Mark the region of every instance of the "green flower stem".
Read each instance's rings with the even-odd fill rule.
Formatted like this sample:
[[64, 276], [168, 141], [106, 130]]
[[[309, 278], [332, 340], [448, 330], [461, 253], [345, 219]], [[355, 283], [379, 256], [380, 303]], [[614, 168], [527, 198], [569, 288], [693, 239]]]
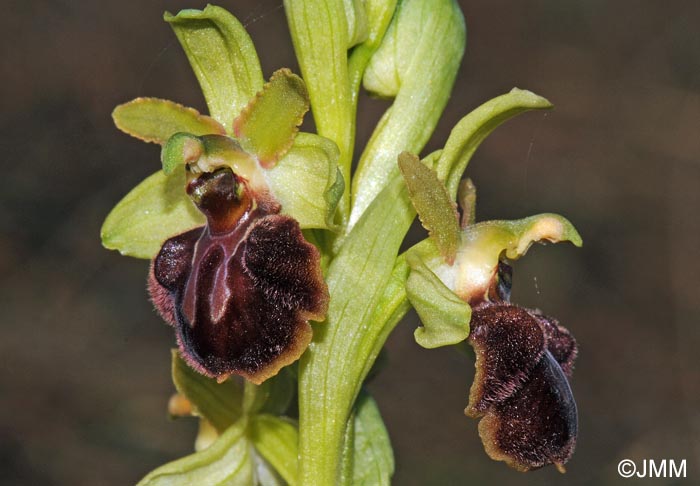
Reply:
[[402, 180], [397, 177], [378, 197], [345, 240], [336, 258], [330, 263], [327, 278], [331, 299], [326, 322], [316, 327], [314, 341], [301, 359], [299, 379], [300, 439], [300, 485], [335, 485], [338, 477], [346, 423], [362, 383], [381, 347], [377, 345], [381, 337], [385, 338], [384, 323], [372, 320], [387, 285], [390, 281], [398, 249], [415, 215]]

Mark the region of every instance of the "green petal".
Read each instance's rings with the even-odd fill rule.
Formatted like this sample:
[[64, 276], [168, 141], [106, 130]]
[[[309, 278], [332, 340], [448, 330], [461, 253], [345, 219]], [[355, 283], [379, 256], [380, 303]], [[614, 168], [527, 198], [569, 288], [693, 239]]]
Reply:
[[430, 137], [449, 98], [466, 43], [466, 33], [463, 16], [456, 2], [449, 0], [407, 0], [400, 3], [380, 46], [371, 59], [363, 80], [366, 89], [381, 96], [395, 98], [391, 107], [385, 112], [362, 155], [352, 185], [352, 195], [353, 205], [349, 225], [354, 225], [375, 197], [398, 172], [396, 159], [400, 152], [405, 151], [418, 154]]
[[266, 414], [253, 416], [251, 423], [250, 437], [256, 449], [275, 469], [290, 486], [297, 485], [298, 451], [298, 431], [296, 426], [287, 420]]
[[196, 415], [203, 417], [220, 433], [224, 431], [240, 418], [242, 412], [241, 408], [242, 394], [241, 388], [235, 381], [229, 380], [219, 384], [215, 379], [206, 377], [192, 369], [179, 355], [178, 350], [172, 350], [172, 378], [178, 392], [186, 396], [194, 406]]
[[423, 326], [416, 329], [414, 336], [417, 343], [425, 348], [433, 348], [456, 344], [464, 340], [468, 337], [470, 330], [469, 324], [471, 316], [471, 309], [469, 305], [454, 294], [422, 261], [418, 256], [408, 254], [407, 260], [412, 270], [406, 284], [407, 297], [419, 316]]
[[338, 170], [337, 165], [339, 155], [337, 146], [328, 139], [313, 134], [299, 133], [295, 139], [292, 148], [278, 164], [264, 173], [272, 193], [282, 206], [282, 212], [296, 218], [302, 228], [332, 228], [334, 213], [344, 190], [344, 182]]
[[233, 120], [263, 86], [263, 79], [259, 61], [252, 41], [242, 25], [236, 18], [224, 9], [209, 4], [204, 10], [182, 10], [175, 16], [166, 12], [163, 18], [171, 25], [187, 56], [204, 94], [211, 116], [229, 130]]
[[124, 255], [149, 259], [157, 254], [165, 240], [195, 227], [204, 225], [205, 219], [185, 194], [185, 174], [183, 166], [169, 177], [160, 171], [148, 177], [128, 193], [113, 209], [107, 217], [101, 229], [102, 244], [107, 248], [117, 250]]
[[308, 93], [302, 79], [295, 75], [289, 69], [280, 69], [273, 74], [269, 82], [265, 84], [262, 91], [257, 94], [235, 120], [233, 124], [234, 135], [248, 152], [256, 155], [262, 166], [266, 168], [272, 168], [277, 162], [291, 147], [304, 115], [309, 109]]
[[254, 483], [255, 473], [250, 444], [245, 434], [247, 425], [245, 420], [239, 420], [215, 441], [210, 447], [160, 467], [150, 473], [139, 482], [137, 486], [180, 486], [203, 485], [249, 486]]
[[556, 243], [568, 240], [578, 247], [582, 245], [581, 237], [571, 223], [565, 218], [555, 214], [546, 213], [514, 221], [488, 221], [469, 226], [463, 231], [460, 246], [455, 263], [451, 266], [443, 264], [434, 258], [430, 261], [423, 259], [446, 285], [463, 300], [468, 302], [473, 299], [483, 299], [495, 277], [499, 260], [502, 256], [514, 260], [525, 254], [533, 242], [546, 241]]
[[443, 257], [451, 264], [454, 260], [459, 242], [460, 234], [456, 205], [449, 196], [444, 185], [437, 177], [435, 171], [425, 165], [414, 155], [407, 152], [399, 154], [398, 163], [407, 186], [409, 195], [423, 225], [429, 233]]
[[464, 117], [453, 129], [439, 159], [436, 169], [440, 179], [445, 181], [451, 198], [455, 198], [460, 180], [473, 154], [481, 143], [496, 127], [518, 114], [535, 109], [548, 109], [552, 107], [551, 103], [545, 99], [531, 92], [514, 88], [511, 92], [493, 99], [483, 104]]
[[349, 436], [353, 439], [352, 456], [351, 482], [346, 480], [343, 484], [350, 486], [387, 486], [391, 484], [391, 478], [394, 472], [394, 456], [389, 436], [376, 403], [368, 394], [362, 393], [358, 398], [352, 424], [353, 431]]
[[188, 132], [195, 135], [216, 134], [225, 134], [225, 128], [215, 120], [195, 110], [170, 101], [156, 98], [137, 98], [129, 102], [117, 106], [113, 111], [112, 116], [117, 128], [130, 135], [143, 141], [163, 144], [174, 134], [178, 132]]

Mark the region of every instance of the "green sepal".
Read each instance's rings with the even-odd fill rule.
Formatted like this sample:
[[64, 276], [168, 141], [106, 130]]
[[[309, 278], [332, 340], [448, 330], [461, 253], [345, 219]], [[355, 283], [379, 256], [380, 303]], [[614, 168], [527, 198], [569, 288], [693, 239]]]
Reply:
[[418, 314], [423, 325], [415, 330], [414, 335], [415, 340], [420, 346], [430, 349], [459, 343], [468, 337], [470, 330], [471, 307], [457, 296], [425, 265], [420, 257], [409, 252], [406, 257], [411, 271], [406, 283], [406, 292], [409, 301]]
[[254, 461], [251, 444], [246, 436], [247, 420], [243, 418], [230, 427], [208, 448], [162, 466], [154, 470], [141, 480], [137, 486], [181, 486], [204, 485], [249, 486], [254, 484], [255, 478]]
[[118, 250], [121, 254], [139, 258], [151, 259], [157, 254], [165, 240], [175, 235], [205, 224], [205, 219], [185, 194], [185, 175], [184, 166], [167, 177], [162, 170], [148, 177], [133, 189], [114, 207], [105, 220], [101, 229], [101, 237], [103, 246], [108, 249]]
[[221, 7], [209, 5], [203, 10], [184, 9], [174, 16], [166, 11], [164, 18], [172, 27], [186, 54], [203, 92], [212, 117], [229, 130], [234, 119], [263, 86], [263, 78], [258, 57], [251, 39], [242, 24], [231, 14]]
[[442, 256], [450, 264], [454, 261], [460, 237], [459, 218], [455, 204], [448, 194], [444, 184], [439, 180], [435, 171], [421, 162], [418, 157], [407, 152], [402, 152], [398, 158], [398, 164], [408, 189], [409, 196], [422, 224], [434, 241]]
[[349, 431], [346, 435], [347, 440], [352, 442], [352, 447], [346, 448], [346, 455], [351, 453], [352, 457], [343, 459], [346, 464], [340, 484], [344, 486], [389, 486], [394, 472], [395, 463], [390, 439], [379, 410], [376, 403], [370, 395], [363, 392], [358, 397], [353, 415], [349, 423]]
[[309, 100], [307, 91], [303, 80], [288, 69], [280, 69], [273, 74], [270, 80], [256, 96], [250, 101], [233, 122], [234, 135], [240, 142], [246, 151], [255, 155], [262, 166], [268, 169], [274, 166], [292, 146], [298, 127], [302, 123], [304, 115], [309, 110]]
[[130, 135], [143, 141], [163, 144], [174, 134], [178, 132], [187, 132], [195, 135], [216, 134], [225, 134], [226, 132], [223, 126], [214, 119], [208, 116], [200, 114], [197, 110], [163, 99], [141, 97], [117, 106], [112, 113], [112, 117], [117, 128]]
[[439, 178], [445, 182], [451, 199], [455, 199], [460, 180], [472, 156], [483, 140], [499, 125], [519, 114], [530, 110], [547, 109], [552, 108], [552, 104], [547, 100], [529, 91], [514, 88], [508, 93], [490, 100], [478, 107], [460, 120], [451, 132], [437, 164], [436, 169]]
[[290, 486], [295, 486], [297, 482], [298, 458], [298, 430], [295, 424], [286, 419], [267, 414], [260, 414], [252, 417], [250, 425], [250, 438], [257, 451], [276, 471]]
[[302, 228], [334, 228], [333, 219], [338, 204], [345, 188], [344, 180], [337, 167], [339, 153], [336, 144], [325, 138], [314, 134], [302, 133], [297, 134], [292, 147], [283, 159], [274, 167], [263, 172], [272, 193], [282, 206], [282, 211], [296, 219]]
[[202, 375], [191, 368], [180, 356], [177, 350], [172, 350], [172, 379], [178, 392], [187, 397], [194, 407], [195, 414], [207, 420], [218, 432], [222, 433], [242, 416], [241, 404], [243, 395], [242, 388], [239, 383], [233, 380], [229, 380], [219, 383], [214, 379]]
[[460, 246], [455, 263], [451, 266], [444, 264], [437, 258], [429, 259], [424, 256], [423, 260], [440, 278], [446, 286], [466, 302], [484, 299], [496, 276], [499, 259], [503, 257], [514, 260], [524, 255], [534, 242], [548, 241], [554, 243], [568, 241], [577, 246], [582, 246], [581, 237], [571, 223], [565, 218], [555, 214], [545, 213], [514, 221], [487, 221], [466, 227], [462, 233]]

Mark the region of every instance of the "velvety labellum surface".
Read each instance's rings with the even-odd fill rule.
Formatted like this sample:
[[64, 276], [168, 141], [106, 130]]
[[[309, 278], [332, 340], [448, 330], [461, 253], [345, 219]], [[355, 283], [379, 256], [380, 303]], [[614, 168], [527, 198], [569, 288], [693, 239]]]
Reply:
[[168, 239], [154, 260], [149, 288], [154, 303], [166, 320], [175, 326], [181, 353], [188, 363], [203, 374], [221, 379], [236, 373], [257, 384], [276, 374], [280, 368], [296, 360], [306, 348], [311, 339], [310, 319], [321, 320], [325, 313], [328, 299], [326, 286], [321, 274], [319, 253], [315, 247], [304, 240], [298, 223], [290, 217], [274, 213], [279, 208], [267, 203], [258, 205], [254, 194], [249, 190], [245, 181], [226, 168], [202, 175], [190, 182], [186, 191], [207, 219], [207, 225]]
[[577, 434], [577, 409], [567, 378], [571, 373], [576, 354], [576, 344], [571, 334], [554, 320], [536, 312], [507, 303], [485, 302], [473, 310], [469, 340], [476, 352], [476, 373], [466, 414], [476, 418], [483, 417], [479, 424], [479, 433], [489, 456], [496, 460], [502, 460], [515, 469], [526, 471], [554, 463], [560, 471], [573, 453]]

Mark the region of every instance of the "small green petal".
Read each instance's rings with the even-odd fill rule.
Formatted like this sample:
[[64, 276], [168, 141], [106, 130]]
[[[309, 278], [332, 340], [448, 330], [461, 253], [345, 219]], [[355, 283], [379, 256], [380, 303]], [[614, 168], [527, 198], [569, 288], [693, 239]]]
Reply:
[[264, 87], [249, 103], [233, 123], [234, 135], [248, 152], [255, 154], [263, 167], [271, 169], [277, 162], [291, 147], [304, 115], [309, 110], [309, 100], [305, 85], [301, 78], [295, 75], [289, 69], [282, 69], [275, 72], [268, 83]]
[[177, 350], [172, 350], [172, 378], [178, 392], [186, 396], [194, 406], [196, 415], [203, 417], [221, 434], [235, 422], [239, 419], [242, 413], [241, 407], [242, 395], [241, 387], [234, 381], [228, 380], [220, 384], [214, 379], [203, 376], [188, 366], [180, 356]]
[[162, 466], [151, 472], [139, 482], [137, 486], [181, 486], [204, 485], [248, 486], [254, 484], [255, 475], [253, 458], [251, 454], [252, 448], [245, 434], [247, 426], [246, 420], [242, 419], [228, 429], [208, 448]]
[[420, 257], [408, 254], [407, 260], [412, 270], [406, 284], [407, 297], [418, 314], [423, 325], [415, 330], [414, 335], [416, 342], [423, 347], [429, 349], [449, 345], [453, 345], [465, 340], [469, 336], [470, 329], [471, 307], [447, 288], [443, 283], [422, 261]]
[[173, 174], [167, 177], [161, 170], [148, 177], [128, 193], [113, 209], [107, 217], [101, 229], [102, 244], [107, 248], [120, 251], [123, 255], [151, 259], [157, 254], [165, 240], [175, 235], [205, 224], [205, 218], [195, 207], [185, 193], [185, 176], [184, 165]]
[[225, 128], [212, 118], [201, 114], [195, 109], [186, 107], [171, 101], [155, 98], [137, 98], [129, 102], [117, 106], [113, 111], [112, 116], [117, 128], [130, 135], [143, 141], [163, 144], [174, 134], [178, 132], [188, 132], [195, 135], [216, 134], [225, 134]]
[[444, 185], [437, 177], [435, 171], [425, 165], [414, 155], [404, 151], [399, 155], [398, 164], [407, 186], [409, 195], [423, 225], [429, 232], [440, 252], [450, 265], [454, 260], [459, 242], [460, 234], [456, 205], [449, 196]]
[[337, 146], [330, 140], [313, 134], [299, 133], [295, 139], [292, 148], [276, 166], [264, 172], [272, 193], [282, 206], [282, 212], [296, 218], [302, 228], [333, 228], [333, 216], [344, 189], [344, 182], [337, 168], [339, 154]]
[[210, 113], [220, 124], [229, 129], [233, 120], [263, 86], [263, 79], [259, 61], [253, 44], [245, 29], [237, 19], [223, 8], [209, 5], [203, 11], [190, 9], [181, 11], [174, 16], [166, 11], [164, 18], [171, 25], [187, 56], [204, 94]]
[[268, 461], [289, 485], [293, 486], [297, 484], [298, 453], [298, 431], [296, 426], [287, 420], [266, 414], [255, 415], [251, 420], [250, 438], [258, 452]]
[[537, 109], [549, 109], [553, 106], [549, 101], [531, 92], [515, 88], [507, 94], [492, 99], [478, 107], [467, 115], [453, 128], [437, 164], [436, 170], [440, 179], [445, 181], [449, 194], [453, 200], [456, 196], [459, 182], [472, 156], [481, 143], [496, 127], [520, 113]]

